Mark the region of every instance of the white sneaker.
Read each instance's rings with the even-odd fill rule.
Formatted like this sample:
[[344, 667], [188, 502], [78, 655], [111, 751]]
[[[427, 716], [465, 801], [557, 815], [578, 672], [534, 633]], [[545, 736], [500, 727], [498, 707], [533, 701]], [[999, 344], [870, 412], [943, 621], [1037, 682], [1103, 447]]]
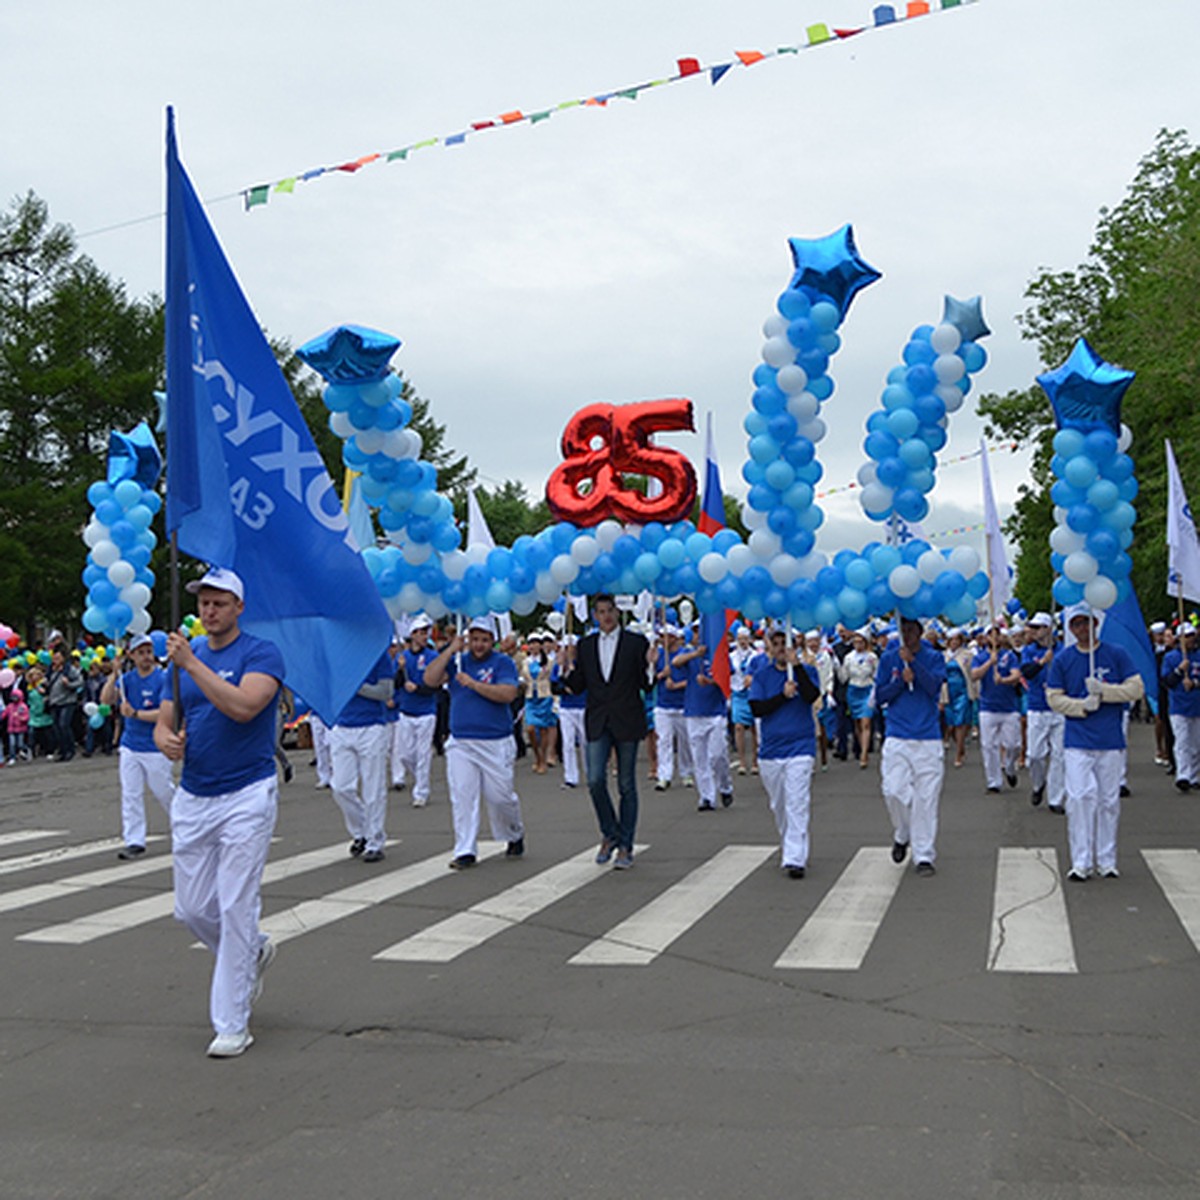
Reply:
[[276, 953], [276, 947], [272, 940], [268, 937], [260, 947], [256, 963], [256, 975], [251, 994], [251, 1005], [255, 1004], [260, 998], [264, 989], [264, 983], [263, 976], [274, 960]]
[[217, 1034], [208, 1045], [206, 1052], [207, 1056], [217, 1058], [227, 1058], [239, 1056], [253, 1043], [253, 1038], [248, 1029], [244, 1029], [235, 1033]]

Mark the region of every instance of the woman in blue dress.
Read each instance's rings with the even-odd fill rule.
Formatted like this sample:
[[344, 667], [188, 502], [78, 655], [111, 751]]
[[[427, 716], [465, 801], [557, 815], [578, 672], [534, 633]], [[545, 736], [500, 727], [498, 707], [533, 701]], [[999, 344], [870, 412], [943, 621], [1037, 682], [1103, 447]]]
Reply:
[[953, 738], [955, 749], [954, 767], [961, 767], [965, 760], [966, 741], [971, 722], [971, 683], [969, 675], [970, 650], [961, 629], [951, 630], [945, 655], [946, 671], [946, 698], [943, 710], [943, 719], [948, 735]]
[[552, 672], [554, 664], [553, 638], [536, 630], [529, 640], [529, 650], [521, 671], [521, 678], [525, 691], [525, 710], [526, 740], [533, 749], [535, 760], [532, 768], [535, 773], [544, 774], [549, 766], [556, 766], [557, 722], [552, 684]]
[[852, 634], [852, 649], [838, 666], [838, 675], [847, 686], [847, 705], [852, 719], [859, 750], [860, 768], [867, 768], [871, 741], [871, 731], [874, 681], [878, 660], [874, 652], [870, 650], [865, 631], [859, 630]]

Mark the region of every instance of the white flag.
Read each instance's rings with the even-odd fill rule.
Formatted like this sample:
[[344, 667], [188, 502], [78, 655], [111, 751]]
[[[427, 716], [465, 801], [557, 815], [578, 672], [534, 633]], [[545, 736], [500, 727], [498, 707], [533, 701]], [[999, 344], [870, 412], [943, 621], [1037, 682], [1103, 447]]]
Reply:
[[982, 438], [980, 444], [985, 533], [987, 554], [987, 572], [990, 580], [989, 589], [992, 616], [997, 617], [1004, 613], [1006, 605], [1011, 596], [1011, 577], [993, 491], [987, 446]]
[[1173, 598], [1180, 595], [1192, 601], [1200, 601], [1200, 544], [1192, 514], [1177, 466], [1171, 443], [1168, 439], [1165, 443], [1168, 474], [1167, 546], [1168, 550], [1168, 594]]
[[[478, 545], [487, 547], [489, 550], [495, 548], [495, 542], [479, 505], [474, 491], [469, 491], [468, 496], [468, 523], [467, 544], [468, 548]], [[495, 613], [494, 616], [501, 639], [512, 633], [512, 621], [509, 613]]]

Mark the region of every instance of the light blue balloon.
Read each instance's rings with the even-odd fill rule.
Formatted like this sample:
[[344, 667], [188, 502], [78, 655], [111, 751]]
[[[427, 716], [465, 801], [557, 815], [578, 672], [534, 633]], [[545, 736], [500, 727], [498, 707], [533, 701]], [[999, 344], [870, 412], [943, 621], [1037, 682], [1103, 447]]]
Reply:
[[1081, 490], [1087, 489], [1097, 479], [1098, 469], [1095, 461], [1083, 454], [1076, 454], [1068, 459], [1064, 471], [1064, 477], [1070, 485]]

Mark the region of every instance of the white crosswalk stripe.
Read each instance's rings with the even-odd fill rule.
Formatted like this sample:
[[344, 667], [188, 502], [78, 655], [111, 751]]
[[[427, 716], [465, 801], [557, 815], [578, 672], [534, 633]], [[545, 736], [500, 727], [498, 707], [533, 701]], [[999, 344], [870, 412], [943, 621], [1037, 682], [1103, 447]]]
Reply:
[[[168, 882], [168, 890], [74, 920], [45, 927], [20, 935], [17, 940], [41, 943], [82, 944], [172, 915], [174, 908], [174, 894]], [[267, 864], [263, 873], [263, 885], [282, 881], [296, 875], [344, 861], [346, 856], [345, 842], [340, 842], [335, 846], [313, 850]]]
[[[279, 944], [356, 914], [371, 907], [449, 875], [447, 853], [441, 853], [424, 860], [386, 873], [321, 897], [306, 901], [268, 917], [261, 922], [261, 927]], [[507, 848], [504, 842], [480, 842], [478, 849], [479, 861], [497, 856]]]
[[1006, 972], [1043, 973], [1077, 973], [1077, 968], [1057, 854], [1053, 848], [1002, 847], [998, 851], [997, 872], [988, 963], [988, 970]]
[[64, 830], [18, 830], [0, 834], [0, 847], [29, 841], [40, 840], [50, 837], [66, 835], [68, 831]]
[[171, 856], [147, 856], [140, 859], [67, 877], [63, 879], [31, 886], [0, 894], [0, 913], [21, 909], [64, 897], [160, 871], [169, 870], [172, 864]]
[[776, 851], [774, 846], [730, 846], [726, 847], [650, 903], [568, 960], [571, 965], [645, 965], [651, 962], [716, 905], [747, 876]]
[[890, 848], [863, 847], [859, 850], [796, 936], [775, 962], [776, 968], [851, 971], [860, 967], [891, 904], [904, 874], [904, 867], [891, 862]]
[[[391, 961], [449, 962], [535, 914], [608, 872], [595, 863], [596, 850], [592, 848], [580, 854], [436, 924], [376, 954], [375, 959]], [[647, 848], [639, 845], [635, 851], [640, 854]]]
[[[6, 858], [0, 861], [0, 876], [24, 870], [34, 869], [42, 866], [53, 865], [88, 857], [102, 852], [117, 850], [124, 844], [120, 837], [112, 837], [71, 846], [55, 847], [18, 857]], [[163, 836], [154, 836], [147, 839], [147, 845], [164, 840]]]
[[1142, 855], [1192, 943], [1200, 950], [1200, 851], [1194, 849], [1177, 849], [1143, 850]]

